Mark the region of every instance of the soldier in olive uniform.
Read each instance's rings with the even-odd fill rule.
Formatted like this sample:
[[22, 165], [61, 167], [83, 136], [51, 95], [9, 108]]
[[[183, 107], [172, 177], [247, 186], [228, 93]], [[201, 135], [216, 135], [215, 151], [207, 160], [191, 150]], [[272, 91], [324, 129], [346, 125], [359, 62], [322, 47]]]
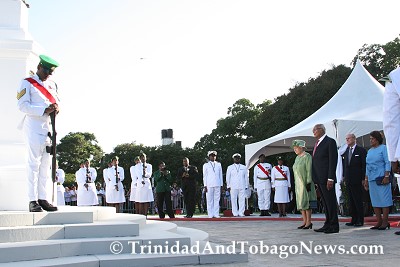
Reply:
[[155, 183], [156, 183], [157, 204], [159, 217], [162, 219], [166, 217], [163, 208], [165, 203], [167, 213], [170, 218], [174, 218], [174, 214], [172, 209], [171, 194], [171, 185], [173, 181], [170, 171], [166, 169], [165, 162], [160, 162], [159, 166], [159, 170], [153, 173]]

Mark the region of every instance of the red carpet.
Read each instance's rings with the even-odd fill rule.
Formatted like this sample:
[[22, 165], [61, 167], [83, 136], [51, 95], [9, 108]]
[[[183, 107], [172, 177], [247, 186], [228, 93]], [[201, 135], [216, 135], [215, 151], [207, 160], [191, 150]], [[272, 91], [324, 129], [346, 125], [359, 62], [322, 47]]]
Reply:
[[[200, 217], [186, 218], [182, 217], [170, 219], [171, 218], [160, 219], [157, 217], [148, 217], [147, 220], [155, 220], [176, 221], [206, 221], [215, 222], [248, 221], [302, 221], [301, 217], [295, 218], [286, 217], [280, 218], [266, 216], [264, 217], [260, 217], [256, 215], [251, 216], [239, 217], [228, 217], [214, 218]], [[400, 227], [399, 223], [400, 221], [400, 216], [389, 216], [389, 220], [391, 227]], [[374, 224], [376, 221], [375, 217], [364, 217], [365, 224], [370, 225]], [[350, 222], [351, 218], [339, 218], [339, 222], [345, 223]], [[312, 218], [313, 221], [325, 221], [325, 219], [321, 217], [316, 218]]]

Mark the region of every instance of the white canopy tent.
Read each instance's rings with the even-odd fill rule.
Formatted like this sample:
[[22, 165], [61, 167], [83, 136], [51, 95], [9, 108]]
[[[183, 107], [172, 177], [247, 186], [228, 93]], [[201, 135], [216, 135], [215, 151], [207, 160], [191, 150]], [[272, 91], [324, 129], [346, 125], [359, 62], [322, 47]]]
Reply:
[[[317, 111], [301, 122], [289, 129], [279, 134], [265, 140], [251, 144], [245, 146], [245, 159], [247, 168], [250, 169], [258, 160], [259, 154], [271, 155], [293, 151], [290, 147], [293, 139], [302, 139], [306, 141], [306, 145], [310, 150], [314, 146], [315, 140], [312, 133], [312, 129], [315, 124], [321, 123], [325, 125], [327, 135], [335, 139], [339, 147], [345, 144], [345, 135], [348, 133], [354, 133], [358, 138], [367, 135], [374, 130], [382, 130], [383, 108], [383, 99], [384, 87], [372, 77], [358, 60], [351, 74], [343, 85], [335, 95], [324, 105]], [[370, 143], [359, 138], [358, 142], [362, 142], [361, 145]]]

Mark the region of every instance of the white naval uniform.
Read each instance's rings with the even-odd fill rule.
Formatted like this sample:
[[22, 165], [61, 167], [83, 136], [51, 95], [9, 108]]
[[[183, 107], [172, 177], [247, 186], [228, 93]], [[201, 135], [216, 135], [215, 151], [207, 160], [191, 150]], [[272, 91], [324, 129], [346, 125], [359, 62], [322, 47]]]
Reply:
[[65, 181], [65, 172], [61, 169], [58, 168], [56, 171], [57, 192], [57, 206], [65, 206], [65, 196], [64, 198], [65, 189], [63, 185], [63, 184]]
[[222, 167], [220, 163], [216, 161], [209, 161], [203, 165], [203, 183], [206, 188], [207, 186], [206, 200], [207, 198], [207, 207], [208, 217], [210, 218], [214, 217], [219, 218], [220, 203], [221, 187], [223, 184]]
[[[19, 110], [25, 114], [23, 121], [19, 125], [23, 132], [24, 138], [28, 151], [27, 177], [28, 183], [28, 196], [30, 201], [35, 201], [39, 199], [46, 200], [50, 200], [47, 193], [46, 185], [51, 179], [50, 170], [51, 162], [51, 158], [50, 154], [46, 152], [46, 147], [51, 145], [48, 133], [51, 132], [50, 119], [49, 114], [44, 114], [46, 109], [51, 103], [41, 92], [28, 81], [23, 80], [17, 94]], [[47, 89], [51, 93], [58, 103], [57, 88], [54, 82], [47, 80], [42, 82], [36, 74], [30, 78], [32, 78]]]
[[[135, 165], [134, 168], [134, 177], [132, 177], [132, 182], [137, 180], [137, 185], [136, 190], [134, 194], [136, 195], [132, 196], [132, 192], [130, 197], [134, 197], [134, 201], [140, 203], [145, 203], [152, 202], [154, 201], [154, 197], [153, 193], [151, 179], [150, 181], [152, 174], [152, 165], [148, 163], [145, 163], [145, 174], [143, 178], [143, 164], [141, 161], [140, 163]], [[142, 184], [142, 182], [143, 181], [146, 183]]]
[[[122, 167], [118, 166], [116, 171], [116, 166], [112, 166], [107, 169], [105, 181], [106, 183], [106, 202], [112, 204], [120, 203], [124, 203], [126, 201], [125, 198], [125, 194], [122, 182], [124, 179], [124, 170]], [[117, 174], [119, 179], [118, 183], [117, 184], [116, 178]], [[118, 185], [118, 192], [116, 189], [116, 185]]]
[[136, 192], [137, 188], [137, 177], [135, 175], [135, 167], [137, 164], [130, 167], [130, 172], [132, 180], [131, 184], [130, 195], [130, 201], [135, 201]]
[[[76, 180], [78, 184], [77, 197], [77, 206], [89, 206], [98, 205], [97, 190], [94, 183], [97, 177], [97, 173], [95, 169], [91, 167], [88, 168], [84, 167], [80, 168], [76, 174]], [[87, 171], [90, 178], [90, 182], [88, 184], [86, 181], [87, 175]], [[87, 188], [83, 185], [87, 184], [89, 188]]]
[[[276, 203], [286, 203], [290, 202], [288, 188], [291, 187], [290, 178], [290, 172], [288, 167], [283, 165], [281, 166], [276, 166], [272, 168], [271, 175], [271, 180], [272, 188], [275, 188], [275, 192], [274, 201]], [[279, 171], [275, 168], [280, 168], [282, 171], [286, 176], [286, 179]]]
[[[245, 206], [245, 200], [246, 196], [245, 192], [249, 187], [249, 172], [244, 164], [233, 164], [227, 167], [226, 178], [227, 188], [230, 188], [230, 192], [232, 207], [232, 212], [233, 216], [244, 216]], [[239, 202], [239, 208], [238, 205], [238, 200]]]
[[383, 127], [385, 135], [389, 161], [394, 162], [400, 160], [400, 66], [394, 70], [390, 72], [389, 76], [392, 82], [386, 82], [383, 103]]
[[[260, 210], [269, 210], [270, 208], [271, 185], [271, 180], [269, 179], [264, 179], [271, 176], [270, 175], [268, 176], [257, 166], [258, 164], [254, 167], [254, 177], [253, 175], [254, 182], [254, 187], [257, 191], [258, 199], [258, 205]], [[268, 163], [260, 163], [264, 168], [266, 170], [270, 173], [271, 173], [272, 165]]]

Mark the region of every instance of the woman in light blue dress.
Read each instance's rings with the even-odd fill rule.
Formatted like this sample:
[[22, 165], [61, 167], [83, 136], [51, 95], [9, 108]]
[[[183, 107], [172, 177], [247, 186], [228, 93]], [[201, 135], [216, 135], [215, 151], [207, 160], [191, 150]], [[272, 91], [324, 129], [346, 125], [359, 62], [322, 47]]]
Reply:
[[[386, 146], [382, 144], [383, 142], [383, 137], [379, 131], [374, 131], [370, 133], [370, 142], [372, 147], [368, 150], [366, 161], [366, 174], [364, 186], [366, 190], [369, 190], [371, 201], [377, 221], [376, 225], [370, 228], [381, 230], [390, 229], [390, 225], [388, 221], [389, 208], [393, 203], [392, 199], [391, 184], [389, 180], [389, 175], [391, 168], [388, 158]], [[376, 179], [383, 176], [382, 185], [377, 185]]]

